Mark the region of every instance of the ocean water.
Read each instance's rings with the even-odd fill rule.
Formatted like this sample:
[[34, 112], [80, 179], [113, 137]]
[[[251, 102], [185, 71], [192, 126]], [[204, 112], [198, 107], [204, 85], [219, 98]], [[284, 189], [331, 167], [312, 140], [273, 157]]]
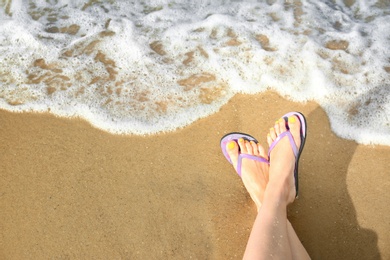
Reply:
[[87, 0], [0, 0], [0, 108], [17, 112], [25, 111], [50, 112], [59, 116], [84, 118], [97, 127], [113, 133], [149, 134], [174, 130], [216, 112], [237, 93], [253, 94], [273, 90], [293, 101], [315, 100], [327, 112], [334, 132], [342, 137], [366, 144], [390, 144], [390, 2], [386, 0], [285, 0], [243, 1], [214, 0], [204, 1], [154, 0]]

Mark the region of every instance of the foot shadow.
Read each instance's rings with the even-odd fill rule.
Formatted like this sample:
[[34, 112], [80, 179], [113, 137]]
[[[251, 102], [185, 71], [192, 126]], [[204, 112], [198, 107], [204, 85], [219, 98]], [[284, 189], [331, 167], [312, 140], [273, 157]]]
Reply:
[[308, 137], [303, 155], [300, 162], [300, 198], [288, 208], [288, 216], [303, 244], [313, 259], [381, 259], [378, 247], [378, 235], [372, 230], [360, 227], [356, 215], [356, 211], [348, 191], [347, 180], [348, 167], [357, 146], [355, 142], [337, 138], [332, 132], [329, 125], [319, 122], [327, 117], [322, 109], [318, 108], [307, 116], [308, 126]]

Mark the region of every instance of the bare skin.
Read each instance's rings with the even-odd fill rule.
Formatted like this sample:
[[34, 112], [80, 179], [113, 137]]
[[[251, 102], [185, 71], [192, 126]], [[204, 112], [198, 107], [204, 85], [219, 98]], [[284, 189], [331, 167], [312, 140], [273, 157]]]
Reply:
[[[263, 201], [264, 193], [268, 180], [269, 165], [265, 163], [245, 158], [244, 157], [242, 163], [241, 174], [242, 180], [253, 201], [255, 202], [258, 211], [259, 211]], [[264, 149], [260, 144], [256, 144], [255, 142], [242, 139], [238, 139], [238, 145], [234, 140], [227, 144], [227, 150], [230, 157], [232, 161], [234, 169], [237, 171], [237, 166], [239, 151], [239, 147], [241, 153], [253, 155], [267, 159], [267, 155]]]
[[[291, 224], [287, 219], [287, 205], [293, 202], [296, 194], [295, 187], [295, 180], [293, 176], [293, 172], [295, 165], [295, 156], [291, 148], [290, 141], [286, 137], [281, 139], [271, 152], [271, 165], [248, 159], [243, 159], [241, 172], [244, 185], [254, 201], [258, 209], [258, 213], [245, 252], [244, 259], [267, 259], [271, 258], [282, 259], [310, 259], [310, 258], [300, 241]], [[241, 152], [265, 158], [268, 159], [263, 147], [252, 142], [246, 142], [243, 140], [239, 140], [238, 145], [235, 142], [227, 143], [227, 150], [236, 170], [236, 164], [238, 156], [238, 146]], [[269, 146], [283, 132], [287, 131], [284, 119], [281, 119], [276, 122], [274, 127], [270, 129], [267, 139]], [[290, 118], [288, 123], [295, 142], [298, 148], [300, 145], [300, 122], [295, 116]]]

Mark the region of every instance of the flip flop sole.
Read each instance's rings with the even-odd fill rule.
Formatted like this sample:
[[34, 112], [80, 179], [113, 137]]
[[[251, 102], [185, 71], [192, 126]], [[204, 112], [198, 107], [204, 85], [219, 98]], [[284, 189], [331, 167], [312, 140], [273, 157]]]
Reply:
[[301, 143], [297, 153], [295, 165], [294, 170], [294, 175], [296, 191], [296, 197], [298, 197], [299, 187], [298, 170], [299, 160], [303, 149], [305, 144], [307, 133], [307, 125], [305, 116], [302, 113], [298, 112], [290, 112], [286, 114], [282, 117], [286, 120], [288, 120], [288, 117], [292, 116], [296, 116], [299, 120], [301, 125], [300, 129], [300, 133]]

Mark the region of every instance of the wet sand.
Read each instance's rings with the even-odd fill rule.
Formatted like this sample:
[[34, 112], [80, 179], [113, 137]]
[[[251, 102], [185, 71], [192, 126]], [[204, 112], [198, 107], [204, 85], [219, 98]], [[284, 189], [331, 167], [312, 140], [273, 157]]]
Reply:
[[328, 117], [316, 103], [299, 104], [287, 101], [272, 92], [259, 95], [237, 95], [217, 113], [175, 132], [145, 137], [112, 135], [90, 126], [87, 122], [77, 119], [62, 119], [48, 114], [12, 113], [0, 110], [0, 259], [241, 259], [256, 212], [254, 205], [238, 177], [222, 155], [219, 145], [220, 138], [228, 132], [237, 131], [249, 133], [265, 145], [265, 137], [269, 128], [280, 115], [293, 110], [304, 112], [308, 121], [308, 138], [300, 164], [300, 198], [289, 208], [288, 215], [300, 238], [313, 259], [390, 259], [390, 168], [390, 147], [358, 145], [354, 142], [338, 138], [331, 132]]

